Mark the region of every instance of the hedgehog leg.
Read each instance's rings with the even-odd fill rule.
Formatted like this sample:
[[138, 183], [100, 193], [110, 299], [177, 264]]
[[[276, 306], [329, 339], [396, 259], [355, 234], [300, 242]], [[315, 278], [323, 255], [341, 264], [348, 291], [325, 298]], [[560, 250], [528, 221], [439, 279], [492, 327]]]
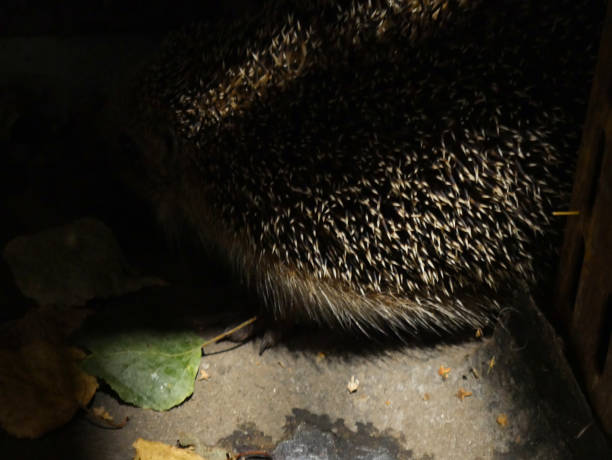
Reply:
[[[268, 349], [276, 347], [276, 346], [290, 335], [290, 330], [283, 328], [275, 327], [273, 328], [266, 328], [266, 329], [262, 337], [259, 349], [259, 354], [260, 356]], [[290, 328], [293, 329], [293, 326]]]

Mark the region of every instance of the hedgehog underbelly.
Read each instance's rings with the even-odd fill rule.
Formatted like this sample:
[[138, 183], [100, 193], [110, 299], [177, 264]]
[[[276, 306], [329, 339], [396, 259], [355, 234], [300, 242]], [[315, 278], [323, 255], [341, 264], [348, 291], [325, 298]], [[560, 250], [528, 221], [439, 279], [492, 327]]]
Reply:
[[[415, 39], [424, 19], [414, 16], [409, 2], [372, 7], [370, 3], [357, 1], [358, 9], [341, 7], [323, 15], [317, 7], [301, 16], [303, 22], [264, 15], [243, 28], [254, 32], [242, 41], [236, 37], [212, 53], [185, 53], [185, 42], [198, 50], [198, 31], [178, 36], [161, 59], [165, 81], [152, 72], [146, 90], [153, 95], [153, 112], [160, 110], [178, 139], [178, 150], [159, 163], [172, 172], [171, 194], [199, 232], [219, 246], [250, 286], [257, 290], [274, 318], [310, 321], [349, 328], [448, 331], [485, 325], [497, 310], [501, 291], [535, 281], [542, 261], [554, 256], [552, 211], [564, 205], [570, 190], [573, 153], [577, 147], [580, 121], [588, 86], [587, 70], [594, 58], [585, 51], [595, 39], [587, 34], [595, 29], [583, 15], [570, 13], [562, 20], [566, 26], [574, 21], [583, 35], [567, 32], [543, 12], [564, 11], [555, 1], [513, 11], [513, 2], [502, 2], [517, 18], [487, 8], [461, 11], [462, 2], [451, 2], [454, 16], [442, 9], [440, 23], [454, 18], [453, 26]], [[551, 56], [559, 46], [565, 56]]]

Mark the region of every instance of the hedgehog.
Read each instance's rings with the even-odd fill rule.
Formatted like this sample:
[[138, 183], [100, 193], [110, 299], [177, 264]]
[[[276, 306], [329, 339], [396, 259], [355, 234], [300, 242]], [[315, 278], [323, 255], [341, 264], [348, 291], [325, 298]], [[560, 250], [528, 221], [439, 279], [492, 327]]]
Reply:
[[226, 23], [195, 23], [172, 34], [130, 88], [120, 127], [136, 147], [131, 154], [143, 189], [164, 226], [191, 226], [203, 240], [221, 252], [248, 287], [259, 294], [266, 316], [284, 323], [308, 322], [342, 330], [417, 335], [421, 333], [449, 334], [488, 326], [499, 311], [502, 300], [511, 289], [534, 288], [553, 260], [561, 223], [552, 219], [552, 211], [566, 207], [572, 183], [572, 171], [595, 58], [604, 3], [575, 0], [500, 1], [438, 0], [269, 1], [255, 14]]

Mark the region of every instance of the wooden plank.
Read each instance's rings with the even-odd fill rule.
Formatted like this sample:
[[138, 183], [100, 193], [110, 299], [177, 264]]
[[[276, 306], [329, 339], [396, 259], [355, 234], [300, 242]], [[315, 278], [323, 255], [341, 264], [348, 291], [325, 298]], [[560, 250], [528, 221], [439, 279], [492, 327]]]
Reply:
[[579, 215], [566, 216], [568, 220], [561, 252], [555, 305], [557, 315], [568, 333], [573, 355], [588, 396], [607, 434], [612, 436], [612, 344], [611, 340], [612, 318], [612, 4], [609, 4], [602, 36], [596, 71], [591, 93], [578, 160], [570, 210], [579, 210]]

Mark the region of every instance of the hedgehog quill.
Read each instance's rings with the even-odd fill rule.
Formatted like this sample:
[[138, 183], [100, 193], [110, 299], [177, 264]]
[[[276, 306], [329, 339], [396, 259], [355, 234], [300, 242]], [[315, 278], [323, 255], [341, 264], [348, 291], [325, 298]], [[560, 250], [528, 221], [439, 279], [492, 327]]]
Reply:
[[305, 321], [367, 333], [377, 331], [416, 334], [423, 330], [442, 334], [487, 326], [508, 289], [536, 284], [543, 270], [553, 259], [560, 223], [551, 213], [567, 204], [572, 182], [572, 172], [596, 54], [603, 3], [586, 1], [355, 0], [351, 1], [268, 2], [257, 15], [228, 24], [196, 24], [173, 34], [133, 88], [129, 118], [122, 128], [138, 147], [138, 160], [147, 183], [146, 192], [162, 223], [169, 227], [184, 221], [224, 254], [247, 285], [258, 293], [269, 316], [280, 321]]

